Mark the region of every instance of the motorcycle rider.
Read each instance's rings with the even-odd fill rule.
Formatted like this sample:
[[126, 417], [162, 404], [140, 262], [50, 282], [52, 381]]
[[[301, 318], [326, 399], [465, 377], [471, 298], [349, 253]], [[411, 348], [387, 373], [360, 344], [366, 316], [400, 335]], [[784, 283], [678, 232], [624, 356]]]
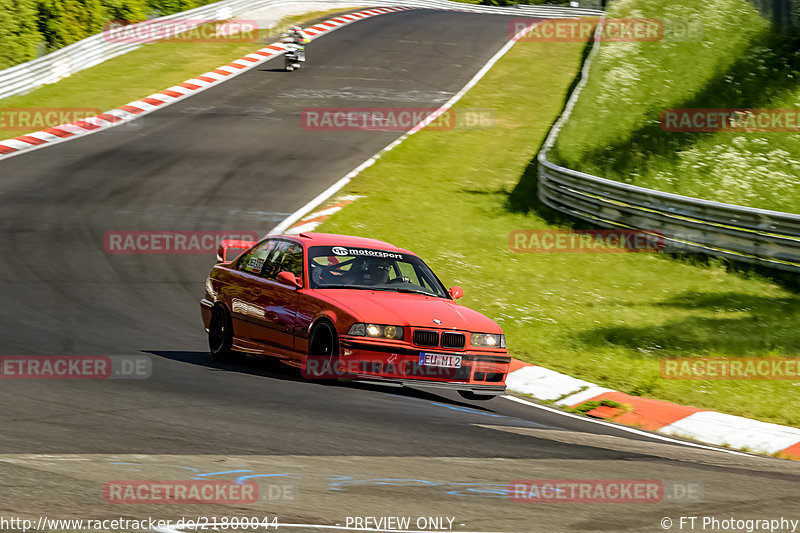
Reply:
[[309, 39], [299, 26], [295, 25], [290, 27], [287, 33], [287, 38], [292, 40], [298, 47], [298, 61], [305, 61], [305, 46], [309, 41]]

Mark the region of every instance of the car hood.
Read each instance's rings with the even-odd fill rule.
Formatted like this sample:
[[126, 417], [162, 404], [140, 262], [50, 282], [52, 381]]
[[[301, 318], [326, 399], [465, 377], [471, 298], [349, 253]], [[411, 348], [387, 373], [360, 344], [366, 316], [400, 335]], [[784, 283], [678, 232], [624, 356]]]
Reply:
[[[503, 332], [495, 322], [478, 312], [446, 299], [414, 294], [384, 291], [333, 289], [318, 292], [324, 293], [325, 299], [348, 310], [359, 321], [369, 323], [386, 324], [419, 327], [463, 330], [467, 331], [499, 334]], [[441, 325], [433, 321], [440, 320]]]

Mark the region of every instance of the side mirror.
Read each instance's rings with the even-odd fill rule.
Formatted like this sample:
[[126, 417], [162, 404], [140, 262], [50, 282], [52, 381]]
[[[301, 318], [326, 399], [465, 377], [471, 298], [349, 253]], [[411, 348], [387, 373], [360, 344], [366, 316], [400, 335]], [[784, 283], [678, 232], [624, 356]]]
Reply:
[[277, 276], [276, 280], [280, 283], [289, 286], [296, 288], [302, 288], [302, 284], [294, 274], [290, 272], [286, 271], [281, 271]]
[[217, 263], [229, 262], [251, 248], [258, 241], [251, 241], [232, 239], [223, 239], [220, 243], [217, 252]]
[[463, 289], [459, 286], [454, 286], [449, 289], [449, 293], [454, 300], [459, 299], [463, 297]]

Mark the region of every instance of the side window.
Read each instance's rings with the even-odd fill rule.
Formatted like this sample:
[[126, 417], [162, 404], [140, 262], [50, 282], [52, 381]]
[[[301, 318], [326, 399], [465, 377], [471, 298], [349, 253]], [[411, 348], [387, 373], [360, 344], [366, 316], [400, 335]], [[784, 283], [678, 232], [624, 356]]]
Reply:
[[284, 249], [280, 268], [277, 272], [284, 271], [288, 271], [292, 273], [298, 278], [302, 278], [303, 274], [303, 249], [301, 245], [296, 243], [289, 243]]
[[408, 278], [410, 282], [415, 284], [422, 285], [418, 283], [418, 278], [417, 273], [412, 264], [405, 262], [400, 262], [396, 264], [400, 271], [401, 276]]
[[423, 271], [410, 263], [402, 262], [398, 264], [398, 265], [403, 277], [407, 278], [413, 284], [417, 285], [434, 293], [438, 292], [436, 286], [427, 276]]
[[421, 286], [435, 293], [437, 290], [435, 282], [431, 279], [429, 279], [428, 275], [424, 272], [420, 270], [415, 267], [414, 269], [418, 276], [418, 280], [416, 283]]
[[276, 245], [266, 259], [264, 268], [262, 272], [262, 276], [273, 281], [277, 278], [277, 274], [281, 271], [281, 261], [283, 257], [283, 253], [289, 243], [285, 241], [276, 241]]
[[276, 241], [274, 240], [268, 240], [254, 248], [249, 252], [245, 253], [238, 262], [237, 266], [237, 270], [244, 271], [253, 274], [259, 275], [268, 257], [275, 247]]

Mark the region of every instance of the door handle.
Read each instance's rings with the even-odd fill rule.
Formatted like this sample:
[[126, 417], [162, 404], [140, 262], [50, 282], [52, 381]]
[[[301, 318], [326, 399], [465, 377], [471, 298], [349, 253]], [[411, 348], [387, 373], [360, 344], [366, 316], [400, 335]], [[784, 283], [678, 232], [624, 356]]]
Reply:
[[267, 311], [265, 314], [266, 318], [273, 321], [278, 321], [279, 316], [277, 312], [273, 311]]

